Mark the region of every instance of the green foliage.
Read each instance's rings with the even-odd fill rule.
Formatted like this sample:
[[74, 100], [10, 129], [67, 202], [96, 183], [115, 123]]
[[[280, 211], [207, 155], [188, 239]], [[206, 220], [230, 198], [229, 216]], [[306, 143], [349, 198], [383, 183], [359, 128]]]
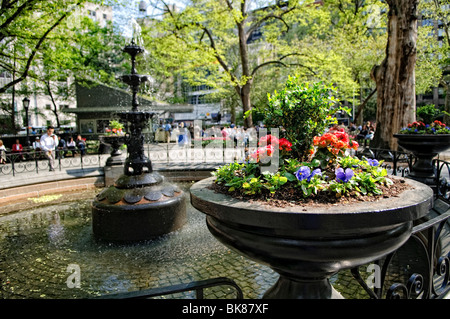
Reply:
[[[74, 45], [73, 34], [70, 29], [79, 27], [79, 23], [72, 23], [70, 27], [68, 23], [70, 17], [81, 14], [81, 8], [87, 0], [71, 0], [37, 1], [26, 0], [28, 1], [3, 1], [0, 7], [0, 49], [0, 64], [2, 69], [12, 74], [16, 73], [16, 81], [21, 82], [30, 76], [37, 77], [41, 71], [46, 54], [54, 56], [59, 52], [52, 47], [52, 42], [63, 41], [66, 49], [70, 49]], [[62, 77], [67, 77], [66, 73], [70, 68], [56, 68]], [[8, 88], [15, 83], [9, 82], [0, 88], [0, 94]], [[102, 0], [92, 0], [91, 2], [101, 4]], [[64, 55], [54, 61], [56, 62], [64, 60]], [[52, 68], [48, 68], [46, 72], [52, 72]]]
[[287, 139], [292, 142], [294, 152], [293, 156], [301, 159], [305, 159], [314, 137], [322, 134], [329, 125], [336, 123], [333, 115], [338, 111], [350, 112], [347, 108], [338, 105], [338, 101], [335, 97], [335, 88], [318, 83], [304, 83], [297, 77], [290, 76], [287, 81], [285, 87], [280, 91], [275, 91], [272, 95], [268, 94], [268, 104], [265, 113], [265, 124], [269, 127], [281, 127], [285, 130]]
[[354, 175], [346, 182], [339, 181], [334, 174], [334, 172], [325, 172], [313, 175], [308, 178], [299, 179], [295, 174], [299, 169], [307, 167], [311, 169], [315, 168], [317, 163], [309, 162], [301, 162], [295, 159], [286, 159], [285, 165], [281, 166], [277, 172], [273, 173], [259, 173], [258, 165], [254, 163], [230, 163], [219, 168], [212, 174], [216, 176], [216, 183], [220, 184], [227, 187], [228, 191], [250, 196], [266, 196], [268, 199], [284, 192], [293, 192], [298, 199], [313, 198], [324, 194], [331, 197], [354, 196], [366, 195], [364, 196], [382, 195], [380, 185], [390, 186], [394, 182], [388, 178], [386, 169], [381, 166], [383, 162], [364, 158], [360, 159], [349, 156], [339, 157], [337, 162], [337, 166], [345, 169], [351, 169]]
[[285, 176], [280, 175], [280, 173], [275, 173], [277, 174], [265, 174], [264, 178], [267, 182], [264, 186], [273, 194], [278, 190], [280, 189], [282, 185], [286, 184], [288, 182], [288, 178]]
[[426, 124], [430, 124], [436, 119], [440, 116], [444, 114], [444, 113], [437, 108], [432, 104], [426, 104], [428, 105], [421, 106], [417, 108], [416, 113], [417, 117], [421, 120]]

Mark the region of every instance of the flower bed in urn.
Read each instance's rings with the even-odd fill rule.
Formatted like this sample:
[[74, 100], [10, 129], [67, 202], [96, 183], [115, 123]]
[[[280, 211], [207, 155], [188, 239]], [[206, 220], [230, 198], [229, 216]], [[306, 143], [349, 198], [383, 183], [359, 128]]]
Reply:
[[[263, 201], [271, 205], [284, 206], [308, 204], [321, 205], [329, 205], [359, 201], [373, 201], [383, 197], [395, 196], [407, 187], [402, 179], [390, 178], [381, 161], [368, 158], [359, 159], [352, 155], [359, 145], [356, 141], [351, 140], [345, 129], [335, 126], [328, 128], [336, 122], [332, 116], [338, 111], [347, 112], [346, 108], [339, 106], [339, 102], [333, 95], [335, 89], [319, 84], [303, 84], [296, 78], [289, 78], [284, 90], [269, 97], [269, 102], [266, 111], [266, 127], [279, 128], [280, 136], [268, 135], [260, 137], [256, 150], [242, 163], [235, 162], [220, 167], [213, 174], [217, 177], [212, 187], [215, 191], [229, 194], [234, 197]], [[269, 164], [277, 169], [268, 169]]]

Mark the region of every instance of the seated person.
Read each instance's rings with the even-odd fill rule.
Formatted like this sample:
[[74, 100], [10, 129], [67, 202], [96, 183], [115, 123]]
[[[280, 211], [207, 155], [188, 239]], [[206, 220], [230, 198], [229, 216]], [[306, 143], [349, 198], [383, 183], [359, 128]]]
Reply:
[[74, 137], [70, 137], [68, 142], [66, 144], [67, 150], [72, 152], [72, 156], [75, 156], [76, 152], [77, 154], [76, 148], [76, 144], [73, 138]]
[[361, 141], [365, 139], [367, 134], [369, 133], [368, 128], [365, 124], [357, 135], [356, 138], [357, 141]]
[[76, 145], [78, 149], [79, 150], [80, 150], [81, 155], [85, 155], [86, 149], [86, 145], [84, 139], [80, 136], [82, 135], [78, 135], [76, 141]]
[[5, 146], [4, 145], [2, 140], [0, 140], [0, 164], [6, 164], [6, 151], [7, 151]]
[[56, 156], [58, 159], [59, 157], [63, 158], [67, 156], [67, 150], [66, 141], [59, 136], [58, 137], [58, 142]]
[[25, 160], [23, 159], [25, 159], [23, 155], [23, 147], [20, 143], [19, 139], [16, 139], [16, 143], [12, 145], [11, 152], [19, 155], [19, 159]]
[[23, 149], [23, 147], [20, 143], [19, 139], [16, 139], [15, 145], [14, 143], [12, 146], [11, 151], [14, 153], [22, 153]]
[[36, 138], [32, 145], [34, 151], [35, 150], [36, 152], [41, 150], [40, 139], [40, 137], [36, 137]]
[[369, 126], [368, 131], [368, 132], [365, 137], [364, 140], [364, 146], [368, 145], [373, 138], [374, 136], [375, 130], [373, 126]]

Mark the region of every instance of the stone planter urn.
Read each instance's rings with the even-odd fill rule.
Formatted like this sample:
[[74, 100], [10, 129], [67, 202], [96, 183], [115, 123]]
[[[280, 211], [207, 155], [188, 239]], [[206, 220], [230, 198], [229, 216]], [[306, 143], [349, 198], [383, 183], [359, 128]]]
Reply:
[[122, 152], [120, 149], [121, 146], [126, 143], [126, 136], [110, 135], [108, 136], [99, 136], [100, 141], [105, 144], [111, 146], [112, 151], [111, 149], [110, 157], [107, 159], [106, 164], [107, 166], [122, 165], [124, 164], [124, 160], [125, 160], [124, 156], [122, 156]]
[[412, 153], [417, 159], [416, 163], [414, 164], [408, 177], [426, 184], [429, 185], [436, 185], [436, 178], [435, 169], [432, 162], [434, 157], [438, 155], [441, 152], [445, 151], [450, 148], [450, 134], [394, 134], [394, 137], [397, 138], [399, 146]]
[[280, 275], [277, 283], [264, 294], [263, 298], [304, 299], [320, 299], [343, 298], [330, 284], [329, 278], [342, 269], [348, 269], [375, 261], [402, 246], [410, 237], [413, 221], [427, 215], [431, 205], [433, 192], [427, 185], [408, 179], [404, 182], [412, 186], [397, 197], [385, 198], [378, 201], [326, 206], [322, 207], [294, 206], [284, 208], [274, 207], [261, 203], [240, 200], [210, 189], [215, 176], [196, 183], [190, 189], [192, 206], [206, 214], [206, 223], [211, 233], [222, 243], [241, 254], [255, 261], [270, 267]]

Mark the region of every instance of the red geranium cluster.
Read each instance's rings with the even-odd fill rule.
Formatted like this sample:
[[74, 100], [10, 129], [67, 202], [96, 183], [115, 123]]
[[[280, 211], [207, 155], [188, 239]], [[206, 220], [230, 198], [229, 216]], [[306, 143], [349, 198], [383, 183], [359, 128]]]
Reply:
[[421, 121], [416, 121], [412, 123], [407, 124], [408, 128], [425, 129], [426, 125], [426, 124]]
[[430, 126], [435, 127], [446, 127], [446, 124], [443, 123], [438, 120], [436, 120], [430, 125], [428, 125], [421, 121], [416, 121], [407, 125], [408, 128], [415, 128], [421, 130], [419, 129], [424, 129], [430, 127]]
[[436, 119], [433, 123], [435, 127], [438, 126], [442, 127], [442, 128], [446, 127], [446, 124], [443, 123], [437, 120]]
[[292, 143], [288, 141], [288, 140], [284, 138], [279, 139], [276, 137], [271, 135], [267, 135], [260, 138], [258, 145], [259, 145], [258, 149], [253, 154], [249, 155], [259, 163], [260, 158], [265, 157], [272, 157], [276, 147], [278, 147], [280, 151], [285, 152], [291, 151]]
[[319, 148], [325, 148], [333, 154], [336, 155], [344, 153], [346, 149], [350, 149], [352, 148], [356, 150], [360, 145], [355, 141], [350, 141], [348, 134], [342, 129], [339, 130], [331, 131], [322, 135], [323, 136], [318, 136], [314, 137], [313, 141], [313, 145]]
[[105, 131], [106, 135], [124, 135], [124, 133], [121, 128], [111, 128], [113, 129], [106, 128]]
[[285, 138], [281, 138], [279, 141], [279, 148], [281, 151], [285, 151], [287, 152], [292, 150], [292, 143], [290, 142], [286, 139]]
[[288, 141], [288, 140], [284, 138], [279, 139], [276, 137], [271, 135], [267, 135], [262, 137], [261, 137], [259, 141], [259, 145], [271, 145], [274, 147], [279, 147], [279, 150], [284, 151], [291, 151], [292, 143]]

